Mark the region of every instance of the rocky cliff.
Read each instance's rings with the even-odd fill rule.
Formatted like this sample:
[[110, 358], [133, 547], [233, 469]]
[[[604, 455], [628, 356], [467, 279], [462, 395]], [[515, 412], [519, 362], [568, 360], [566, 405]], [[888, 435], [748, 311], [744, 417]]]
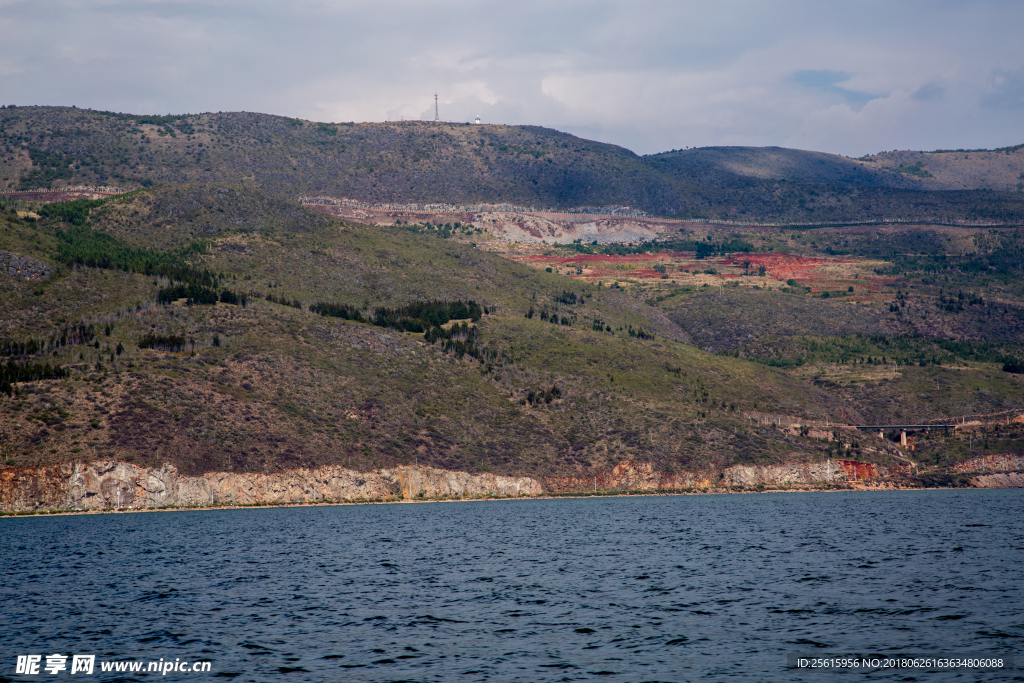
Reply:
[[335, 501], [391, 498], [402, 494], [405, 498], [491, 494], [536, 494], [544, 492], [538, 481], [531, 478], [452, 472], [426, 467], [407, 467], [369, 472], [360, 472], [334, 466], [312, 469], [295, 469], [271, 474], [214, 472], [196, 476], [182, 476], [173, 466], [149, 469], [122, 462], [87, 462], [45, 467], [13, 468], [0, 471], [0, 503], [5, 511], [40, 509], [94, 510], [119, 506], [141, 508], [172, 506], [203, 506], [217, 504], [236, 504], [306, 502], [325, 499]]
[[268, 473], [211, 472], [197, 476], [182, 476], [175, 467], [145, 468], [123, 462], [105, 461], [0, 470], [0, 505], [4, 511], [39, 510], [98, 510], [119, 506], [137, 508], [239, 504], [386, 499], [401, 496], [406, 499], [487, 495], [531, 495], [587, 491], [701, 489], [726, 486], [755, 486], [761, 484], [812, 484], [885, 476], [896, 471], [875, 464], [843, 460], [770, 466], [733, 466], [721, 472], [657, 472], [650, 463], [622, 461], [609, 470], [595, 472], [592, 476], [539, 479], [442, 470], [429, 467], [402, 467], [361, 472], [335, 466]]
[[1020, 454], [1005, 453], [988, 455], [969, 459], [961, 462], [951, 468], [954, 471], [963, 473], [1006, 472], [1024, 470], [1024, 455]]
[[958, 473], [978, 474], [970, 479], [973, 485], [980, 488], [1019, 488], [1024, 487], [1024, 455], [1007, 453], [982, 456], [963, 461], [950, 469]]
[[657, 472], [650, 463], [622, 461], [609, 471], [597, 472], [589, 477], [565, 478], [544, 478], [545, 489], [554, 492], [565, 492], [593, 490], [640, 490], [708, 488], [722, 486], [756, 486], [762, 484], [812, 484], [867, 479], [895, 474], [900, 468], [847, 460], [830, 460], [825, 462], [759, 466], [738, 465], [726, 468], [720, 472]]
[[971, 483], [975, 486], [981, 488], [1024, 488], [1024, 472], [1008, 472], [992, 474], [980, 475], [972, 478]]

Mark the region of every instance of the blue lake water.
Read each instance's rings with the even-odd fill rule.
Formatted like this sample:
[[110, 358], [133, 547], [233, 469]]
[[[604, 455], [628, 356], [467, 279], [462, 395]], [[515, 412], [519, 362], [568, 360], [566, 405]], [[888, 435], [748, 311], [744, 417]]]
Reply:
[[0, 519], [0, 680], [83, 680], [83, 675], [15, 675], [15, 658], [19, 654], [94, 653], [100, 659], [211, 660], [211, 674], [94, 674], [94, 680], [369, 681], [627, 681], [1024, 680], [1024, 669], [986, 673], [901, 671], [839, 673], [786, 669], [786, 655], [1001, 655], [1024, 652], [1024, 490], [865, 492], [570, 499], [207, 511]]

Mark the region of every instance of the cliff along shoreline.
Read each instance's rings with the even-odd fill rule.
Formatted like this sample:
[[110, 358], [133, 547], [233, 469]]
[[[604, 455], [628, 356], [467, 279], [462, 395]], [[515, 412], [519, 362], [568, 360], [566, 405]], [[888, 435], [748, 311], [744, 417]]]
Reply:
[[[536, 495], [599, 491], [664, 491], [748, 488], [769, 485], [828, 485], [846, 482], [866, 482], [905, 473], [901, 469], [848, 460], [834, 460], [826, 462], [759, 466], [735, 465], [717, 474], [706, 472], [657, 473], [649, 463], [621, 461], [613, 468], [588, 477], [517, 477], [410, 466], [361, 472], [338, 466], [292, 469], [274, 473], [211, 472], [196, 476], [181, 475], [173, 465], [154, 469], [116, 461], [98, 461], [0, 470], [0, 506], [4, 512], [102, 510], [118, 507], [147, 508], [276, 503], [332, 502], [500, 495]], [[1024, 487], [1024, 455], [998, 455], [966, 461], [957, 468], [958, 473], [971, 475], [970, 484], [980, 488]]]

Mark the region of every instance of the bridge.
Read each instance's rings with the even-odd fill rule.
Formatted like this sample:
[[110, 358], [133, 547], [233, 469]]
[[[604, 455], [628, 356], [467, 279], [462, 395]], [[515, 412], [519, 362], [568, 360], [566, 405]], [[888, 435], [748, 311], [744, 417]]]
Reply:
[[941, 429], [954, 429], [962, 425], [954, 424], [936, 424], [914, 425], [851, 425], [847, 426], [860, 430], [867, 431], [902, 430], [918, 430]]

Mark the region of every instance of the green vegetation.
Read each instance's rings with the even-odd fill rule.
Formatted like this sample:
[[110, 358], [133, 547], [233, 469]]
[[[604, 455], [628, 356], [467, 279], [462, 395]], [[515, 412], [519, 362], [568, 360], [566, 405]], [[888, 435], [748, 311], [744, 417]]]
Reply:
[[411, 224], [399, 221], [395, 224], [397, 228], [416, 234], [426, 234], [444, 239], [459, 236], [468, 236], [473, 234], [482, 232], [479, 228], [475, 228], [470, 224], [464, 224], [458, 221], [443, 223], [433, 223], [429, 221], [423, 223]]
[[1002, 369], [1005, 372], [1013, 374], [1024, 374], [1024, 362], [1016, 358], [1009, 358], [1004, 363]]
[[1005, 153], [1015, 152], [1021, 149], [1024, 149], [1024, 144], [1019, 145], [990, 149], [979, 148], [977, 149], [965, 149], [961, 148], [957, 149], [940, 149], [931, 151], [926, 153], [933, 154], [962, 153], [1000, 152]]
[[[458, 301], [452, 302], [429, 301], [415, 302], [396, 308], [377, 307], [371, 314], [365, 314], [352, 305], [319, 302], [312, 305], [309, 311], [321, 315], [355, 321], [412, 333], [422, 333], [428, 343], [442, 342], [441, 348], [461, 358], [466, 355], [482, 360], [486, 358], [493, 361], [497, 357], [495, 353], [487, 353], [478, 346], [480, 337], [477, 327], [468, 325], [464, 320], [480, 321], [484, 309], [474, 301]], [[463, 320], [462, 324], [446, 329], [442, 327], [453, 320]]]
[[49, 338], [30, 338], [18, 341], [12, 340], [0, 341], [0, 356], [8, 357], [13, 356], [28, 356], [41, 355], [54, 352], [70, 345], [92, 344], [95, 340], [95, 330], [93, 325], [80, 324], [72, 327], [65, 326], [53, 332]]
[[80, 265], [95, 268], [115, 269], [149, 275], [160, 275], [166, 277], [179, 276], [183, 270], [180, 256], [146, 248], [133, 247], [107, 234], [98, 232], [88, 227], [78, 227], [65, 230], [58, 228], [54, 233], [60, 243], [55, 256], [61, 262], [69, 266]]
[[919, 161], [918, 163], [908, 165], [906, 164], [901, 164], [895, 168], [896, 172], [923, 178], [930, 178], [934, 177], [932, 173], [922, 167]]
[[975, 342], [945, 339], [931, 339], [909, 336], [858, 335], [852, 336], [818, 337], [814, 336], [770, 337], [741, 347], [736, 353], [753, 361], [777, 367], [793, 368], [812, 363], [824, 363], [844, 365], [901, 366], [905, 367], [915, 365], [920, 367], [949, 365], [962, 361], [997, 364], [1013, 367], [1024, 347], [980, 341]]
[[429, 328], [438, 327], [446, 324], [451, 320], [462, 320], [469, 319], [476, 323], [482, 318], [483, 308], [474, 301], [458, 301], [452, 302], [428, 301], [426, 302], [415, 302], [399, 308], [379, 308], [374, 311], [374, 324], [414, 332], [422, 332]]
[[246, 306], [248, 295], [217, 287], [221, 277], [206, 270], [193, 267], [185, 261], [186, 254], [201, 253], [210, 246], [205, 242], [196, 243], [175, 253], [168, 253], [143, 247], [133, 247], [111, 236], [83, 226], [66, 230], [56, 229], [55, 234], [60, 241], [56, 255], [57, 260], [69, 266], [81, 265], [93, 268], [114, 269], [151, 276], [156, 275], [169, 280], [170, 284], [159, 289], [156, 296], [157, 303], [167, 304], [180, 299], [186, 299], [188, 305], [215, 305], [218, 301]]
[[6, 365], [0, 364], [0, 392], [13, 397], [14, 391], [13, 385], [20, 382], [33, 382], [63, 378], [68, 376], [68, 371], [60, 366], [52, 366], [48, 363], [20, 363], [10, 360]]
[[143, 349], [154, 349], [172, 352], [179, 352], [185, 349], [188, 343], [184, 336], [180, 335], [167, 335], [147, 334], [140, 338], [138, 344], [138, 348]]
[[20, 181], [19, 189], [25, 190], [30, 189], [52, 187], [54, 181], [71, 178], [72, 173], [69, 167], [70, 161], [62, 151], [45, 151], [32, 147], [28, 152], [34, 168], [23, 175]]
[[325, 302], [318, 302], [313, 304], [309, 308], [310, 312], [331, 317], [360, 322], [366, 320], [358, 307], [346, 304], [340, 304]]
[[91, 209], [102, 205], [110, 200], [104, 199], [94, 200], [81, 199], [67, 202], [57, 202], [45, 205], [38, 210], [40, 215], [59, 219], [75, 226], [81, 226], [86, 223]]
[[360, 322], [364, 322], [409, 332], [423, 333], [433, 328], [442, 326], [453, 320], [470, 319], [474, 322], [478, 322], [483, 314], [483, 308], [474, 301], [457, 301], [453, 302], [433, 301], [415, 302], [397, 308], [379, 307], [364, 315], [359, 309], [351, 305], [320, 302], [310, 305], [310, 311], [322, 315]]

